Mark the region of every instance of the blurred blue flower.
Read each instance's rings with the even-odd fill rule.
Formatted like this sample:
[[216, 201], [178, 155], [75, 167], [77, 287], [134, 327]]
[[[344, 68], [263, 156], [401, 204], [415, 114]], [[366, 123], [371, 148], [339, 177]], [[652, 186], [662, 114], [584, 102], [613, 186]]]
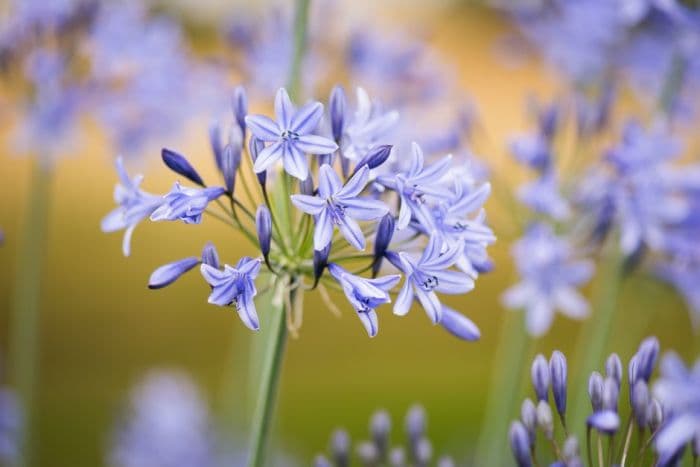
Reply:
[[227, 191], [222, 187], [193, 188], [183, 187], [177, 181], [170, 192], [164, 196], [161, 203], [150, 215], [150, 219], [154, 221], [168, 220], [169, 221], [181, 220], [187, 224], [200, 224], [202, 216], [209, 203], [223, 195]]
[[340, 266], [334, 263], [329, 263], [328, 268], [330, 273], [333, 277], [341, 286], [347, 298], [357, 313], [369, 336], [374, 338], [378, 331], [378, 320], [375, 308], [382, 304], [391, 302], [389, 291], [397, 285], [400, 279], [400, 275], [388, 275], [383, 277], [372, 279], [368, 279], [352, 274]]
[[561, 221], [566, 219], [571, 215], [571, 211], [568, 200], [562, 196], [557, 178], [552, 172], [544, 174], [535, 180], [520, 187], [518, 191], [518, 196], [521, 202], [532, 210], [537, 213], [546, 215], [555, 220]]
[[344, 185], [331, 166], [324, 164], [319, 168], [319, 181], [318, 196], [311, 196], [299, 194], [291, 196], [292, 202], [301, 210], [316, 217], [314, 237], [314, 249], [321, 251], [331, 242], [335, 226], [337, 226], [345, 238], [351, 245], [360, 250], [365, 250], [365, 237], [356, 220], [366, 221], [378, 219], [388, 213], [389, 209], [382, 201], [359, 196], [367, 184], [369, 177], [369, 170], [365, 165], [352, 177]]
[[115, 188], [114, 199], [118, 206], [101, 220], [101, 228], [103, 232], [111, 232], [126, 229], [123, 240], [122, 249], [124, 255], [129, 256], [132, 233], [138, 223], [147, 218], [165, 201], [159, 196], [153, 195], [138, 188], [144, 176], [140, 175], [130, 178], [123, 164], [123, 160], [119, 157], [116, 162], [116, 167], [120, 182]]
[[208, 302], [220, 306], [234, 305], [243, 323], [249, 328], [257, 331], [259, 327], [259, 321], [254, 302], [254, 298], [257, 292], [254, 282], [260, 270], [261, 260], [243, 256], [234, 267], [225, 264], [223, 271], [216, 267], [206, 264], [201, 264], [201, 272], [208, 284], [213, 287]]
[[155, 371], [148, 374], [132, 392], [129, 406], [113, 437], [112, 448], [107, 460], [110, 467], [183, 467], [200, 466], [207, 467], [216, 465], [216, 442], [208, 409], [198, 390], [190, 379], [181, 373], [169, 371]]
[[0, 464], [5, 465], [15, 465], [19, 459], [22, 442], [22, 437], [23, 415], [21, 405], [14, 391], [8, 387], [0, 387]]
[[682, 360], [674, 353], [670, 352], [664, 356], [660, 368], [660, 376], [653, 388], [654, 395], [663, 406], [665, 419], [667, 418], [655, 439], [654, 443], [660, 457], [659, 461], [662, 466], [677, 456], [687, 443], [695, 443], [693, 449], [697, 454], [697, 444], [700, 437], [700, 360], [691, 368], [686, 368]]
[[534, 336], [541, 336], [550, 328], [556, 309], [572, 318], [581, 319], [588, 315], [589, 305], [576, 289], [589, 280], [593, 273], [593, 265], [590, 261], [576, 259], [572, 248], [566, 240], [555, 235], [550, 226], [543, 224], [534, 224], [528, 228], [525, 234], [515, 245], [512, 252], [522, 281], [508, 289], [502, 297], [505, 306], [514, 309], [523, 309], [526, 313], [526, 326], [529, 333]]
[[380, 144], [387, 143], [387, 138], [399, 119], [398, 111], [386, 111], [377, 104], [373, 104], [365, 90], [358, 87], [356, 93], [357, 99], [357, 105], [354, 113], [351, 117], [345, 116], [340, 146], [342, 156], [352, 160], [359, 160], [367, 154], [369, 150]]
[[336, 143], [324, 137], [314, 134], [323, 115], [323, 105], [318, 102], [310, 102], [297, 110], [292, 103], [285, 89], [281, 87], [276, 94], [275, 105], [276, 122], [265, 116], [257, 115], [246, 117], [246, 122], [252, 133], [257, 139], [271, 144], [261, 151], [255, 162], [254, 168], [255, 172], [263, 172], [281, 158], [286, 171], [291, 175], [301, 180], [305, 180], [308, 176], [308, 166], [304, 154], [315, 154], [320, 155], [334, 152], [338, 147]]

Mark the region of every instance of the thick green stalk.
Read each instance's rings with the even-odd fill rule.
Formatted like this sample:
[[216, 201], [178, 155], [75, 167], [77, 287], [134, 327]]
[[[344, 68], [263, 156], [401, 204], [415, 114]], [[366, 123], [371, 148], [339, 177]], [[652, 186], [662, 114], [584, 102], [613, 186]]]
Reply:
[[[620, 291], [624, 274], [624, 256], [618, 251], [617, 244], [611, 246], [608, 256], [601, 262], [602, 269], [591, 315], [584, 323], [579, 336], [573, 368], [575, 376], [572, 380], [572, 387], [579, 388], [587, 387], [588, 374], [595, 369], [602, 369], [606, 349], [615, 319]], [[569, 412], [570, 428], [582, 427], [588, 404], [586, 391], [577, 391]]]
[[292, 312], [285, 309], [283, 294], [288, 293], [282, 284], [276, 293], [270, 308], [264, 311], [270, 314], [269, 331], [267, 345], [264, 351], [264, 356], [260, 370], [260, 384], [258, 390], [258, 399], [253, 417], [248, 463], [248, 467], [263, 467], [265, 463], [265, 455], [267, 451], [269, 434], [272, 423], [287, 335], [285, 312]]
[[310, 5], [310, 0], [296, 0], [295, 16], [294, 23], [294, 47], [289, 77], [288, 88], [288, 92], [292, 100], [298, 100], [300, 96], [301, 78], [301, 70], [306, 47], [309, 9]]
[[15, 281], [15, 288], [11, 304], [9, 361], [10, 379], [19, 394], [24, 412], [24, 422], [23, 445], [18, 465], [31, 465], [37, 437], [33, 427], [35, 408], [35, 396], [39, 357], [39, 336], [41, 281], [43, 261], [46, 251], [46, 238], [48, 219], [51, 170], [40, 160], [35, 160], [29, 190], [29, 203], [26, 209], [26, 217], [23, 225], [18, 254]]
[[534, 341], [526, 332], [523, 321], [523, 313], [508, 313], [504, 320], [496, 355], [489, 387], [488, 400], [482, 425], [482, 430], [477, 448], [474, 465], [485, 466], [501, 466], [510, 464], [511, 456], [509, 449], [503, 447], [508, 445], [508, 430], [511, 420], [518, 418], [519, 410], [519, 391]]

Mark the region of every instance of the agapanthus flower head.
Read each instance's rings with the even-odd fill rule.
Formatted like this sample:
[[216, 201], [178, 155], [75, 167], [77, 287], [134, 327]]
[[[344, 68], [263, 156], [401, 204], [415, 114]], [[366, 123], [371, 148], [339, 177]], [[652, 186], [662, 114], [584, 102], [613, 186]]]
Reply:
[[[657, 453], [659, 465], [674, 465], [682, 459], [684, 447], [697, 441], [700, 430], [700, 362], [688, 370], [676, 354], [670, 352], [662, 360], [660, 378], [651, 383], [659, 350], [658, 340], [653, 336], [644, 340], [628, 363], [628, 397], [621, 397], [623, 389], [621, 378], [623, 370], [618, 354], [611, 354], [605, 362], [606, 376], [595, 370], [591, 373], [587, 386], [573, 389], [586, 390], [591, 404], [591, 411], [584, 420], [576, 420], [575, 423], [586, 423], [586, 453], [590, 464], [596, 459], [610, 459], [601, 465], [621, 465], [619, 460], [642, 463], [648, 449], [653, 446]], [[533, 380], [539, 402], [537, 406], [528, 398], [522, 404], [520, 419], [512, 423], [509, 438], [514, 457], [519, 466], [534, 465], [534, 460], [547, 459], [547, 465], [583, 466], [585, 458], [580, 454], [578, 440], [571, 434], [575, 429], [566, 417], [566, 406], [557, 401], [567, 398], [567, 386], [564, 354], [554, 351], [549, 364], [552, 390], [563, 430], [558, 429], [552, 415], [552, 410], [546, 400], [546, 387], [543, 382], [547, 364], [542, 355], [537, 356], [532, 366]], [[548, 453], [540, 452], [542, 444], [535, 442], [539, 432], [555, 447]], [[631, 447], [629, 442], [636, 427], [642, 450]], [[594, 436], [607, 439], [607, 444], [598, 443], [596, 448]]]
[[108, 458], [108, 465], [115, 467], [136, 467], [148, 465], [153, 467], [204, 466], [215, 465], [216, 455], [216, 443], [207, 407], [196, 387], [188, 377], [178, 372], [166, 371], [155, 371], [148, 374], [139, 385], [134, 388], [128, 407], [114, 434], [112, 449]]
[[393, 467], [427, 467], [431, 465], [438, 467], [454, 465], [452, 458], [448, 456], [435, 457], [432, 444], [427, 437], [426, 417], [425, 408], [417, 405], [410, 408], [405, 418], [405, 441], [397, 443], [391, 436], [392, 423], [390, 415], [385, 410], [379, 410], [371, 417], [369, 427], [369, 440], [356, 442], [353, 449], [348, 433], [344, 430], [337, 430], [332, 433], [330, 445], [331, 456], [318, 455], [314, 465], [318, 466], [345, 467], [351, 465], [350, 460], [353, 450], [363, 465], [369, 466], [378, 465], [387, 465]]
[[[197, 265], [211, 288], [209, 302], [222, 307], [234, 306], [245, 325], [256, 331], [260, 324], [254, 302], [257, 293], [256, 282], [261, 275], [288, 310], [288, 326], [295, 331], [301, 321], [301, 309], [292, 297], [317, 288], [331, 310], [337, 309], [327, 293], [328, 287], [343, 292], [369, 335], [374, 337], [379, 329], [377, 308], [389, 303], [402, 275], [405, 283], [395, 299], [394, 313], [405, 315], [416, 297], [433, 322], [462, 340], [478, 340], [480, 333], [474, 322], [439, 302], [436, 293], [463, 294], [473, 289], [479, 273], [490, 269], [486, 248], [496, 240], [487, 224], [483, 206], [490, 193], [490, 185], [460, 176], [467, 170], [449, 156], [432, 163], [414, 143], [411, 166], [406, 170], [386, 168], [392, 164], [392, 144], [373, 144], [353, 147], [356, 154], [346, 155], [344, 146], [322, 135], [323, 104], [312, 101], [297, 109], [284, 89], [278, 91], [275, 101], [276, 120], [260, 115], [244, 115], [247, 105], [242, 88], [235, 91], [231, 135], [227, 144], [223, 145], [220, 126], [210, 130], [212, 153], [224, 186], [208, 184], [184, 155], [170, 149], [162, 151], [164, 164], [177, 174], [198, 186], [189, 188], [178, 183], [162, 198], [139, 190], [138, 180], [130, 180], [119, 163], [122, 186], [116, 199], [120, 207], [105, 220], [105, 230], [128, 227], [126, 244], [134, 226], [144, 218], [199, 224], [207, 214], [238, 229], [259, 252], [222, 268], [212, 245], [200, 257], [187, 257], [158, 268], [151, 277], [150, 288], [163, 288]], [[344, 136], [352, 119], [339, 114], [344, 106], [334, 102], [331, 118]], [[385, 268], [394, 268], [398, 274], [380, 274]], [[317, 164], [309, 164], [309, 156], [320, 156]], [[369, 250], [368, 254], [352, 253], [347, 250]]]
[[550, 327], [556, 310], [574, 319], [581, 319], [588, 315], [588, 304], [576, 289], [589, 279], [593, 272], [593, 265], [589, 261], [576, 259], [573, 249], [566, 239], [557, 237], [547, 224], [536, 224], [529, 227], [523, 238], [517, 242], [513, 250], [518, 270], [521, 276], [521, 282], [507, 290], [503, 296], [503, 302], [509, 308], [525, 310], [528, 333], [537, 336], [544, 334]]

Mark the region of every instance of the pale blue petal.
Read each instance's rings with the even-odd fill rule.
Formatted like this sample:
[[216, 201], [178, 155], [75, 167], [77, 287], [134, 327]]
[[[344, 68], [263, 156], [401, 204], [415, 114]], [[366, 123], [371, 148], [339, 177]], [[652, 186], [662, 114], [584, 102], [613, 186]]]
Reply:
[[473, 279], [466, 274], [461, 272], [446, 270], [441, 271], [432, 271], [429, 273], [433, 275], [438, 279], [438, 284], [434, 291], [447, 294], [463, 294], [472, 290], [475, 285]]
[[293, 144], [289, 143], [285, 143], [283, 146], [284, 148], [283, 163], [285, 171], [292, 176], [301, 180], [306, 180], [308, 177], [308, 168], [305, 155]]
[[258, 155], [253, 168], [256, 173], [259, 173], [265, 171], [282, 157], [284, 152], [284, 143], [278, 142], [265, 147]]
[[348, 199], [342, 200], [342, 205], [344, 206], [346, 215], [347, 215], [356, 220], [365, 221], [373, 220], [381, 218], [389, 212], [389, 208], [381, 201], [368, 198], [358, 198], [356, 199]]
[[415, 287], [414, 290], [416, 296], [426, 312], [426, 313], [433, 323], [436, 324], [440, 322], [442, 314], [442, 307], [437, 296], [434, 292], [426, 292], [419, 287]]
[[253, 115], [245, 117], [246, 124], [254, 136], [258, 139], [265, 142], [274, 142], [279, 140], [282, 132], [276, 122], [265, 116], [259, 115]]
[[293, 105], [287, 92], [284, 88], [280, 88], [276, 95], [274, 107], [277, 121], [281, 129], [286, 130], [291, 129], [291, 124], [295, 111], [294, 105]]
[[290, 129], [300, 135], [306, 135], [315, 131], [323, 114], [323, 105], [318, 102], [311, 102], [301, 107], [296, 113], [292, 119]]
[[365, 250], [365, 240], [364, 235], [358, 224], [352, 219], [346, 216], [341, 220], [339, 226], [340, 230], [343, 235], [348, 242], [353, 246], [359, 250]]
[[330, 154], [336, 151], [338, 148], [337, 144], [333, 141], [325, 137], [314, 135], [300, 135], [298, 139], [294, 140], [294, 143], [300, 151], [309, 154], [321, 155], [326, 154]]
[[446, 306], [443, 306], [441, 324], [448, 332], [461, 339], [469, 341], [474, 341], [480, 339], [480, 332], [477, 326], [469, 318]]
[[369, 168], [365, 165], [350, 178], [342, 189], [337, 192], [337, 196], [340, 198], [355, 198], [360, 194], [367, 184], [369, 177]]
[[297, 208], [306, 213], [313, 215], [318, 215], [326, 206], [326, 202], [322, 199], [318, 197], [314, 196], [305, 195], [297, 194], [290, 197], [292, 202]]
[[406, 279], [396, 299], [394, 306], [393, 312], [397, 315], [402, 316], [406, 315], [409, 311], [413, 301], [414, 297], [413, 288], [410, 280]]
[[331, 166], [327, 164], [323, 164], [319, 170], [319, 185], [318, 190], [320, 198], [326, 199], [336, 194], [342, 187], [342, 182]]
[[314, 233], [314, 249], [317, 251], [321, 251], [331, 242], [333, 234], [333, 225], [328, 214], [328, 211], [324, 209], [320, 213], [316, 222]]

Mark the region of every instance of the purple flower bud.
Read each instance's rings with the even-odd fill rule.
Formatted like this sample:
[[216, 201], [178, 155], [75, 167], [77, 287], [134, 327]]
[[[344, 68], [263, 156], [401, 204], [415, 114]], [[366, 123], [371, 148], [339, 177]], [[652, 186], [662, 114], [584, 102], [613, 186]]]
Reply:
[[380, 457], [377, 448], [373, 443], [366, 441], [359, 443], [356, 449], [357, 456], [363, 465], [370, 466], [376, 465], [379, 461]]
[[[233, 194], [235, 187], [235, 179], [241, 160], [241, 147], [242, 141], [234, 136], [232, 136], [231, 141], [224, 147], [222, 155], [222, 165], [221, 170], [228, 193]], [[240, 132], [237, 128], [233, 133], [237, 133], [240, 137]]]
[[509, 436], [510, 445], [518, 467], [531, 467], [532, 465], [530, 450], [530, 445], [528, 432], [521, 422], [515, 421], [510, 425]]
[[609, 410], [617, 413], [619, 392], [619, 387], [614, 379], [610, 377], [606, 377], [603, 382], [602, 401], [602, 405], [604, 410]]
[[195, 257], [191, 257], [169, 263], [160, 267], [153, 272], [150, 277], [148, 287], [151, 289], [157, 289], [162, 288], [174, 282], [181, 276], [199, 264], [199, 258]]
[[389, 213], [380, 220], [378, 225], [374, 245], [374, 262], [372, 268], [373, 277], [376, 277], [381, 267], [382, 261], [392, 239], [395, 229], [395, 222], [393, 214]]
[[645, 381], [639, 379], [632, 388], [630, 398], [632, 409], [637, 425], [641, 428], [646, 428], [648, 422], [647, 417], [647, 412], [650, 401], [649, 389]]
[[168, 149], [163, 148], [161, 153], [162, 159], [166, 166], [175, 172], [185, 177], [196, 184], [204, 187], [204, 183], [200, 176], [183, 155]]
[[652, 433], [657, 431], [663, 422], [664, 419], [663, 408], [659, 401], [656, 399], [652, 399], [649, 404], [647, 408], [647, 413], [646, 417], [647, 419], [648, 425]]
[[318, 455], [314, 460], [313, 466], [316, 467], [332, 467], [331, 463], [330, 463], [326, 457], [322, 455]]
[[530, 438], [530, 446], [534, 445], [536, 441], [536, 435], [537, 419], [536, 408], [534, 404], [531, 399], [527, 398], [523, 401], [521, 408], [521, 420], [523, 424], [527, 430]]
[[552, 354], [549, 364], [551, 378], [552, 390], [556, 407], [560, 415], [564, 417], [566, 411], [567, 397], [567, 363], [566, 358], [562, 352], [555, 350]]
[[427, 438], [423, 437], [418, 440], [415, 446], [415, 450], [414, 455], [416, 463], [416, 467], [427, 467], [431, 460], [433, 455], [433, 448], [431, 442]]
[[380, 460], [385, 459], [386, 457], [389, 446], [389, 438], [391, 427], [391, 419], [389, 415], [386, 411], [382, 410], [376, 412], [372, 417], [370, 421], [370, 432], [374, 443], [378, 451]]
[[568, 464], [573, 462], [580, 457], [580, 449], [578, 441], [575, 436], [569, 436], [565, 441], [563, 446], [562, 453], [563, 460]]
[[331, 441], [331, 446], [332, 458], [336, 466], [343, 467], [349, 466], [350, 458], [350, 438], [348, 434], [345, 430], [339, 429], [332, 434]]
[[344, 130], [344, 126], [346, 103], [346, 98], [345, 93], [342, 87], [337, 85], [332, 89], [329, 101], [329, 105], [331, 124], [333, 136], [336, 142], [340, 142]]
[[[253, 136], [250, 137], [249, 144], [249, 151], [253, 164], [254, 164], [257, 159], [259, 154], [265, 147], [264, 142], [260, 140]], [[263, 171], [256, 173], [259, 182], [264, 188], [266, 181], [266, 175], [267, 171], [263, 169]]]
[[456, 467], [456, 465], [454, 461], [451, 457], [447, 456], [443, 456], [438, 460], [437, 465], [437, 467]]
[[330, 243], [322, 250], [314, 250], [313, 255], [313, 262], [314, 280], [317, 281], [319, 280], [328, 264], [328, 258], [332, 247], [332, 243]]
[[595, 412], [602, 410], [603, 404], [603, 379], [599, 372], [592, 372], [589, 378], [588, 388], [588, 392], [592, 407]]
[[628, 383], [631, 388], [639, 378], [638, 373], [638, 356], [635, 354], [630, 360], [628, 366]]
[[642, 342], [637, 352], [638, 364], [638, 378], [648, 382], [650, 379], [657, 361], [659, 350], [659, 340], [655, 337], [649, 337]]
[[617, 383], [618, 387], [620, 387], [622, 378], [622, 365], [621, 361], [619, 357], [616, 353], [612, 353], [608, 358], [605, 365], [606, 371], [606, 376], [614, 379]]
[[480, 337], [480, 332], [478, 328], [469, 318], [448, 307], [443, 305], [442, 310], [442, 317], [440, 323], [441, 326], [453, 335], [463, 340], [470, 341], [477, 341]]
[[546, 359], [542, 354], [538, 354], [533, 362], [531, 369], [531, 374], [532, 382], [538, 401], [548, 401], [548, 393], [550, 381], [549, 367]]
[[210, 242], [208, 242], [203, 249], [201, 258], [201, 262], [210, 266], [216, 269], [220, 269], [220, 265], [218, 253], [214, 245]]
[[245, 135], [246, 127], [245, 118], [247, 114], [248, 106], [248, 100], [247, 95], [243, 86], [237, 86], [234, 90], [232, 102], [232, 107], [233, 113], [242, 135]]
[[306, 179], [299, 182], [299, 189], [300, 193], [304, 195], [313, 196], [314, 192], [314, 189], [313, 178], [310, 176], [306, 178]]
[[215, 159], [216, 164], [218, 169], [221, 170], [222, 164], [222, 159], [223, 147], [221, 141], [221, 133], [220, 128], [218, 124], [215, 123], [210, 126], [209, 131], [209, 137], [210, 143]]
[[418, 404], [411, 407], [407, 413], [405, 421], [405, 428], [408, 436], [412, 443], [414, 443], [425, 434], [426, 426], [426, 416], [424, 408]]
[[263, 204], [258, 207], [256, 214], [256, 229], [261, 251], [264, 257], [267, 261], [271, 246], [272, 232], [272, 225], [270, 212], [266, 205]]
[[553, 417], [551, 409], [549, 405], [546, 401], [543, 400], [538, 403], [536, 410], [537, 425], [543, 432], [546, 438], [550, 440], [553, 438]]
[[400, 447], [396, 447], [391, 450], [389, 457], [389, 465], [392, 467], [404, 467], [406, 463], [406, 455], [404, 449]]
[[619, 429], [620, 420], [618, 414], [615, 412], [605, 410], [601, 411], [598, 411], [588, 417], [587, 422], [588, 426], [595, 429], [600, 432], [612, 435]]
[[373, 169], [382, 165], [390, 156], [393, 146], [389, 145], [381, 145], [370, 149], [366, 155], [357, 163], [351, 176], [355, 174], [361, 168], [366, 165], [369, 169]]

